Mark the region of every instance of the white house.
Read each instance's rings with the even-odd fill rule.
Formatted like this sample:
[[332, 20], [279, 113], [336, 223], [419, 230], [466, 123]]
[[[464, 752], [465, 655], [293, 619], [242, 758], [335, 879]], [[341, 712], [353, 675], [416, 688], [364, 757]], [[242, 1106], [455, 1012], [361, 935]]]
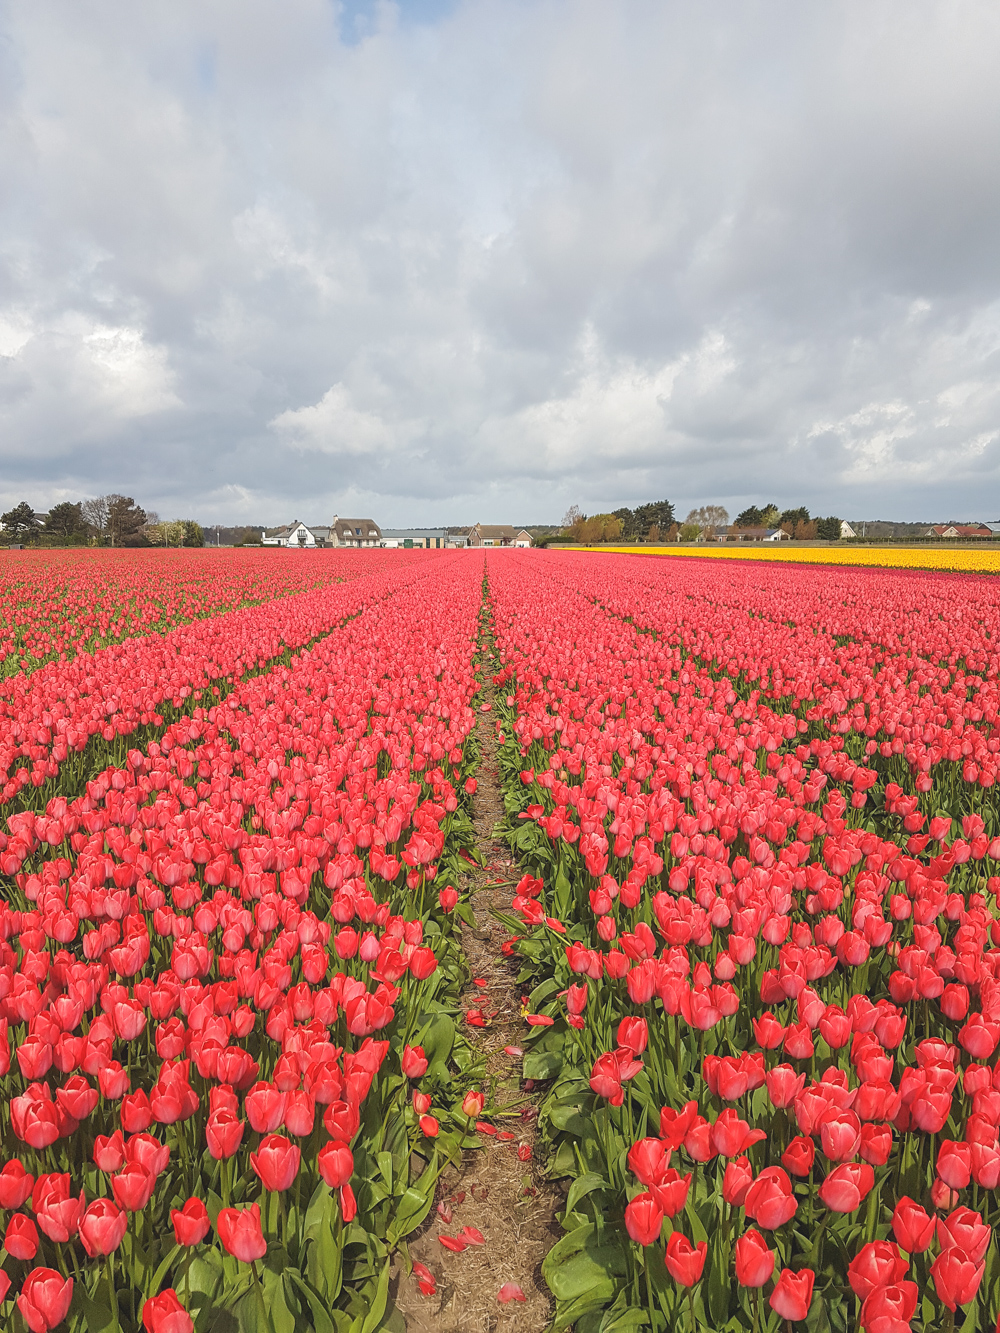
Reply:
[[857, 534], [850, 524], [845, 520], [841, 520], [840, 525], [840, 539], [856, 538]]
[[308, 526], [298, 520], [278, 528], [265, 530], [261, 535], [261, 541], [263, 545], [290, 547], [298, 549], [314, 549], [329, 544], [330, 528], [322, 525], [314, 525]]

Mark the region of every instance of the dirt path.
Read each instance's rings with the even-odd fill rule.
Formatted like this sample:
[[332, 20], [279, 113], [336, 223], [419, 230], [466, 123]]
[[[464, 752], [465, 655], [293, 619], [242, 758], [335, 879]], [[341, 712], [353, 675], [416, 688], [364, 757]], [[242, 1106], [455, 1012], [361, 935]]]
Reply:
[[[541, 1262], [561, 1233], [554, 1215], [563, 1205], [562, 1191], [546, 1182], [534, 1157], [538, 1100], [522, 1087], [519, 1059], [505, 1054], [504, 1046], [518, 1045], [523, 1034], [516, 961], [503, 958], [501, 946], [508, 933], [491, 914], [493, 909], [510, 909], [511, 881], [520, 875], [506, 846], [492, 836], [503, 815], [494, 714], [481, 711], [477, 734], [481, 753], [474, 807], [477, 846], [485, 868], [470, 868], [464, 887], [470, 890], [477, 928], [463, 928], [463, 944], [473, 977], [486, 985], [471, 984], [462, 998], [465, 1011], [478, 1009], [491, 1016], [488, 1027], [468, 1029], [470, 1037], [485, 1056], [487, 1076], [484, 1088], [500, 1111], [493, 1118], [500, 1132], [513, 1135], [508, 1141], [484, 1137], [482, 1150], [470, 1151], [439, 1182], [437, 1203], [452, 1211], [449, 1223], [436, 1211], [410, 1242], [410, 1259], [424, 1263], [438, 1279], [435, 1296], [421, 1296], [414, 1278], [400, 1277], [396, 1303], [410, 1333], [544, 1333], [554, 1308], [540, 1271]], [[439, 1234], [454, 1236], [467, 1225], [483, 1233], [487, 1243], [453, 1254], [438, 1242]], [[487, 629], [483, 641], [483, 701], [492, 703], [492, 637]], [[497, 1294], [507, 1282], [521, 1287], [526, 1300], [501, 1304]]]

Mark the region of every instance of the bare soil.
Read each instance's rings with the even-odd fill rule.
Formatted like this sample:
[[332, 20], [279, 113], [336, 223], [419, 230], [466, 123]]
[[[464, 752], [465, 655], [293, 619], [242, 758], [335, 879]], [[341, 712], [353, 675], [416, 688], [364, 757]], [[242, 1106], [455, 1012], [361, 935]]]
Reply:
[[[403, 1315], [408, 1333], [543, 1333], [552, 1319], [553, 1303], [540, 1272], [541, 1262], [561, 1233], [554, 1215], [564, 1205], [561, 1189], [547, 1181], [535, 1156], [538, 1095], [524, 1088], [520, 1059], [504, 1053], [504, 1046], [518, 1046], [524, 1032], [516, 960], [504, 958], [500, 948], [509, 933], [492, 915], [493, 910], [510, 909], [512, 886], [521, 875], [507, 847], [492, 835], [504, 813], [496, 758], [497, 746], [494, 713], [481, 711], [477, 730], [481, 756], [472, 811], [483, 869], [470, 866], [463, 888], [468, 889], [477, 927], [463, 927], [462, 940], [473, 980], [462, 997], [464, 1009], [479, 1009], [491, 1017], [487, 1028], [467, 1027], [469, 1038], [485, 1057], [487, 1076], [483, 1089], [497, 1111], [490, 1118], [511, 1140], [483, 1137], [483, 1148], [467, 1152], [439, 1181], [436, 1203], [452, 1208], [449, 1223], [434, 1209], [423, 1227], [409, 1239], [410, 1259], [425, 1264], [437, 1278], [437, 1293], [424, 1297], [402, 1263], [397, 1264], [396, 1307]], [[439, 1235], [455, 1236], [467, 1225], [483, 1233], [486, 1243], [453, 1254], [438, 1241]], [[488, 634], [484, 641], [482, 702], [492, 702], [492, 641]], [[507, 1282], [521, 1287], [525, 1300], [501, 1304], [497, 1294]]]

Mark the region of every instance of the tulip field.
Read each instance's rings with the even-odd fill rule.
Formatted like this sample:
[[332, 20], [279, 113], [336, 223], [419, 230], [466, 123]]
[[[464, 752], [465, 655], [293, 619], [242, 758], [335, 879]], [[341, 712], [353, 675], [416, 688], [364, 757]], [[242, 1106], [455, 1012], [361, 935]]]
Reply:
[[[393, 1294], [406, 1282], [434, 1319], [444, 1278], [408, 1248], [440, 1227], [443, 1182], [496, 1131], [500, 1112], [480, 1042], [484, 1008], [468, 1009], [463, 930], [476, 922], [467, 887], [483, 735], [496, 747], [503, 836], [516, 860], [496, 969], [521, 996], [521, 1045], [506, 1048], [539, 1120], [534, 1153], [559, 1196], [556, 1235], [542, 1267], [554, 1333], [995, 1330], [1000, 1304], [1000, 1064], [1000, 815], [1000, 596], [990, 575], [557, 551], [204, 552], [10, 553], [0, 570], [0, 1085], [0, 1327], [44, 1333], [375, 1333], [406, 1328]], [[457, 1219], [438, 1239], [444, 1265], [494, 1238]], [[519, 1333], [524, 1292], [512, 1281], [496, 1292], [498, 1329]]]
[[509, 836], [528, 866], [509, 912], [531, 1033], [523, 1073], [549, 1083], [541, 1118], [554, 1154], [552, 1171], [571, 1180], [559, 1240], [544, 1263], [560, 1329], [748, 1329], [993, 1329], [996, 1323], [1000, 1094], [1000, 953], [996, 901], [1000, 830], [994, 795], [1000, 755], [996, 583], [976, 577], [561, 553], [544, 562], [491, 561]]

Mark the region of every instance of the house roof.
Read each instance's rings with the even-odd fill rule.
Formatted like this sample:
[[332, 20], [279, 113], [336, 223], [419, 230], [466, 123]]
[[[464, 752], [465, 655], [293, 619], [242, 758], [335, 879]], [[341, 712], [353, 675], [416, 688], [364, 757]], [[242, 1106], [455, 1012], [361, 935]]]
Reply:
[[335, 530], [338, 536], [346, 536], [355, 537], [359, 535], [363, 537], [380, 536], [381, 531], [377, 524], [371, 518], [343, 518], [336, 516], [331, 526], [331, 530]]
[[513, 538], [516, 534], [515, 529], [510, 525], [488, 525], [477, 523], [474, 529], [484, 538]]

